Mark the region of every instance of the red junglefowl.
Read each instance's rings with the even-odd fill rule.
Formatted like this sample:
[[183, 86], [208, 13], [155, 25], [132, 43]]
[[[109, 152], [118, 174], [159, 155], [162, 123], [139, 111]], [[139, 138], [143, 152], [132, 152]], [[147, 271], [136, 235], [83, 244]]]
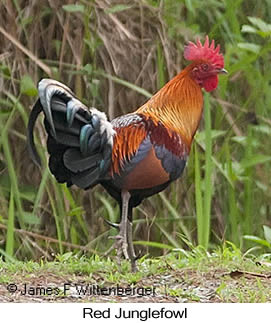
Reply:
[[220, 46], [215, 47], [214, 40], [210, 44], [207, 36], [203, 46], [199, 40], [195, 44], [191, 42], [184, 48], [184, 58], [192, 62], [180, 73], [170, 81], [148, 101], [136, 111], [116, 118], [109, 123], [105, 115], [94, 108], [89, 109], [77, 99], [69, 88], [55, 80], [47, 79], [40, 80], [38, 87], [39, 98], [31, 112], [28, 125], [28, 146], [32, 159], [39, 164], [39, 158], [33, 141], [33, 131], [38, 114], [43, 111], [45, 118], [45, 128], [48, 134], [47, 147], [49, 155], [49, 168], [59, 183], [65, 183], [69, 186], [75, 185], [83, 189], [89, 189], [100, 183], [106, 190], [119, 204], [121, 212], [121, 220], [119, 224], [111, 224], [120, 229], [113, 246], [117, 248], [118, 259], [122, 256], [131, 261], [132, 271], [136, 271], [136, 258], [132, 241], [132, 209], [140, 204], [143, 199], [164, 190], [171, 182], [179, 178], [183, 171], [189, 154], [192, 141], [201, 119], [203, 104], [202, 88], [209, 92], [215, 89], [218, 84], [218, 73], [226, 73], [223, 56], [220, 52]]

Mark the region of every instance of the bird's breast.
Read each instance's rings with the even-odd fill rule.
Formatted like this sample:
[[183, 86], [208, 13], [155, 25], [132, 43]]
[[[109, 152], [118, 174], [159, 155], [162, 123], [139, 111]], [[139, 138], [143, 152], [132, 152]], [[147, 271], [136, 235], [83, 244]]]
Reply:
[[137, 164], [134, 167], [131, 171], [127, 173], [123, 180], [122, 188], [127, 190], [144, 189], [151, 188], [165, 183], [169, 181], [170, 176], [164, 169], [160, 160], [157, 158], [153, 146], [149, 151], [144, 159], [143, 159]]

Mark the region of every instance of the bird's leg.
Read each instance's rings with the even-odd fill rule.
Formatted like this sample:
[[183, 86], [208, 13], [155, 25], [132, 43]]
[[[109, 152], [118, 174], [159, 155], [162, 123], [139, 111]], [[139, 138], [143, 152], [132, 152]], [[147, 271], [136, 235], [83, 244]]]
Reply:
[[136, 263], [137, 257], [134, 250], [132, 236], [132, 219], [128, 218], [128, 215], [131, 216], [129, 213], [129, 207], [130, 193], [127, 191], [122, 191], [121, 195], [122, 199], [121, 220], [120, 224], [114, 224], [104, 219], [106, 223], [116, 228], [119, 228], [119, 234], [114, 237], [110, 237], [116, 239], [116, 241], [109, 249], [104, 255], [108, 255], [113, 249], [117, 249], [117, 255], [118, 263], [120, 266], [122, 254], [127, 260], [129, 259], [131, 263], [131, 269], [133, 273], [137, 271]]
[[132, 221], [128, 220], [127, 227], [127, 237], [128, 249], [128, 253], [131, 263], [131, 270], [132, 272], [136, 272], [137, 271], [136, 260], [137, 258], [134, 249], [132, 235]]
[[128, 219], [127, 228], [127, 238], [128, 248], [129, 256], [130, 260], [132, 258], [136, 258], [136, 257], [133, 245], [132, 232], [132, 221], [131, 223]]
[[129, 204], [130, 194], [128, 191], [122, 191], [121, 195], [122, 201], [121, 218], [121, 222], [118, 224], [114, 224], [106, 220], [106, 224], [107, 223], [112, 226], [119, 229], [119, 234], [115, 236], [109, 238], [116, 239], [116, 241], [109, 249], [105, 254], [106, 257], [113, 249], [117, 249], [117, 253], [118, 263], [120, 264], [122, 254], [125, 258], [126, 259], [130, 259], [130, 257], [128, 251], [127, 227], [128, 225], [128, 208]]
[[120, 248], [118, 248], [117, 253], [119, 259], [120, 259], [122, 254], [124, 255], [125, 259], [130, 259], [128, 252], [128, 243], [127, 236], [128, 216], [128, 208], [129, 204], [130, 194], [128, 191], [122, 191], [121, 195], [122, 199], [122, 208], [121, 221], [119, 227], [120, 228], [119, 237]]

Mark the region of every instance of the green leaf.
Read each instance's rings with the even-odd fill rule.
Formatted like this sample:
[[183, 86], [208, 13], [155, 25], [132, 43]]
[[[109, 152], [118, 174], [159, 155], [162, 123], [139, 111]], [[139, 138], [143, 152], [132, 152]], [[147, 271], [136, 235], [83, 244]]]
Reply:
[[86, 73], [91, 75], [91, 74], [93, 71], [93, 66], [90, 64], [86, 64], [82, 69], [82, 71], [86, 72]]
[[268, 242], [269, 243], [271, 244], [271, 228], [267, 226], [264, 225], [263, 227], [264, 231], [264, 234], [265, 238]]
[[242, 167], [246, 168], [254, 166], [258, 164], [264, 163], [270, 161], [271, 161], [271, 156], [262, 155], [258, 154], [260, 155], [255, 155], [251, 157], [251, 158], [247, 160], [247, 159], [244, 160], [240, 163]]
[[250, 241], [255, 242], [261, 245], [266, 247], [271, 248], [271, 244], [269, 242], [258, 237], [257, 236], [245, 235], [244, 238], [245, 239]]
[[191, 0], [185, 0], [186, 8], [194, 14], [195, 14], [195, 8], [194, 8], [192, 3], [194, 2]]
[[11, 76], [11, 73], [10, 68], [6, 65], [2, 63], [0, 65], [0, 72], [4, 74], [6, 76]]
[[242, 49], [258, 54], [260, 50], [260, 46], [256, 44], [244, 42], [245, 43], [238, 43], [237, 46]]
[[231, 140], [242, 145], [246, 145], [246, 136], [234, 136], [230, 138], [232, 139]]
[[20, 83], [20, 87], [21, 93], [25, 94], [32, 97], [32, 96], [36, 96], [38, 95], [38, 91], [32, 79], [29, 75], [24, 75], [21, 80]]
[[22, 216], [24, 223], [28, 224], [37, 225], [39, 225], [41, 223], [41, 219], [38, 216], [28, 212], [23, 212], [23, 218]]
[[110, 14], [114, 13], [119, 12], [132, 8], [132, 6], [130, 5], [118, 4], [114, 6], [109, 8], [105, 9], [105, 11], [107, 14], [112, 13]]
[[83, 207], [79, 206], [77, 207], [76, 207], [71, 210], [67, 213], [67, 216], [73, 216], [82, 215], [80, 214], [84, 213], [84, 211]]
[[[205, 147], [206, 135], [207, 134], [203, 131], [199, 132], [199, 130], [196, 134], [196, 138], [197, 142], [201, 144]], [[217, 138], [226, 134], [226, 131], [222, 130], [211, 130], [211, 138], [212, 140]]]
[[266, 135], [271, 136], [271, 127], [267, 125], [262, 124], [260, 125], [254, 126], [254, 130], [261, 133], [262, 134]]
[[169, 249], [171, 250], [175, 248], [173, 246], [162, 243], [151, 241], [136, 241], [135, 240], [134, 245], [140, 245], [152, 247], [163, 249]]
[[267, 24], [266, 22], [259, 18], [255, 17], [248, 17], [248, 20], [255, 26], [259, 28], [259, 30], [265, 33], [267, 33], [271, 32], [271, 24]]
[[262, 37], [264, 38], [269, 37], [271, 36], [271, 31], [267, 32], [258, 31], [258, 34]]
[[69, 5], [63, 5], [62, 8], [66, 11], [72, 13], [79, 12], [84, 13], [85, 11], [85, 7], [84, 5], [76, 4], [71, 4]]
[[64, 263], [72, 259], [72, 257], [74, 257], [72, 252], [65, 252], [67, 253], [57, 255], [56, 258], [59, 262], [63, 262]]
[[257, 29], [249, 25], [243, 25], [241, 31], [241, 32], [246, 33], [244, 32], [249, 33], [257, 33]]

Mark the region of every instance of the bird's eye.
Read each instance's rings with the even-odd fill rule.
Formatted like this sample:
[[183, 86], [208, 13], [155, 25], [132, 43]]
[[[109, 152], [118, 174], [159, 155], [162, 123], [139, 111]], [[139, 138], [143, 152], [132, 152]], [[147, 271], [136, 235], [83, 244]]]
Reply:
[[207, 64], [202, 64], [202, 70], [204, 71], [208, 71], [209, 67], [209, 65]]

